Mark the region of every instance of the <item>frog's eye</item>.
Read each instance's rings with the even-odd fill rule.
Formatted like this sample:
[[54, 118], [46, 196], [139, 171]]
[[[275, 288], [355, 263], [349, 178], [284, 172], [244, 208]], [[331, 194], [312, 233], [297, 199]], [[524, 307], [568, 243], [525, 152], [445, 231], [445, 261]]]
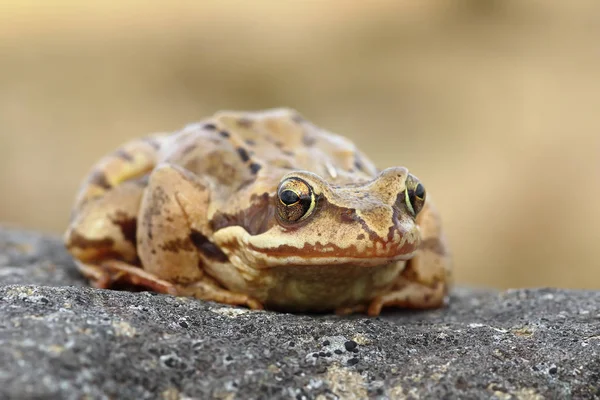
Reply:
[[426, 197], [426, 192], [424, 186], [420, 183], [416, 177], [409, 175], [406, 182], [405, 199], [406, 204], [410, 212], [415, 216], [421, 211], [424, 205]]
[[298, 194], [292, 190], [288, 189], [287, 189], [283, 191], [282, 191], [279, 196], [281, 202], [284, 204], [288, 206], [292, 205], [296, 203], [300, 200], [300, 198]]
[[278, 189], [278, 214], [281, 220], [289, 223], [302, 221], [310, 215], [315, 208], [316, 200], [312, 189], [308, 183], [301, 179], [297, 178], [288, 178], [281, 183]]

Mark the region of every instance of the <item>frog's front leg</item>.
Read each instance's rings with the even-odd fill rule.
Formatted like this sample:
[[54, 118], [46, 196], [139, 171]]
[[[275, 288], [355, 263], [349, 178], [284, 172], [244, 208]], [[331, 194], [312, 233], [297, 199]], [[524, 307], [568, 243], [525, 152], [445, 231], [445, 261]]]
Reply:
[[422, 241], [420, 248], [414, 258], [408, 261], [407, 265], [388, 292], [375, 298], [369, 305], [367, 311], [369, 315], [374, 316], [379, 315], [383, 307], [392, 306], [417, 309], [437, 308], [443, 305], [451, 283], [451, 261], [447, 246], [442, 231], [439, 216], [431, 204], [427, 202], [417, 217], [416, 221], [420, 229]]
[[[244, 305], [254, 309], [262, 308], [260, 302], [242, 293], [234, 293], [220, 286], [216, 280], [206, 275], [204, 265], [210, 261], [227, 262], [227, 257], [215, 244], [210, 241], [211, 231], [207, 217], [210, 199], [210, 186], [195, 175], [180, 167], [169, 164], [161, 164], [155, 168], [150, 176], [147, 188], [142, 199], [137, 230], [137, 245], [138, 255], [144, 270], [142, 274], [138, 274], [141, 282], [149, 275], [162, 282], [171, 282], [168, 292], [175, 295], [190, 296], [205, 300], [210, 300], [233, 305]], [[135, 274], [135, 269], [130, 272]]]

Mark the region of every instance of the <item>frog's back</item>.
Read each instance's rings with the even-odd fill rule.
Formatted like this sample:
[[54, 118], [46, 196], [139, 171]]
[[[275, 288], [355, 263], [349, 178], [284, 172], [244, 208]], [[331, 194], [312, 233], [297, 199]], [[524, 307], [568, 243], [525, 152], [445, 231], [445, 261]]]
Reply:
[[253, 180], [260, 173], [267, 173], [277, 176], [293, 170], [306, 170], [317, 174], [333, 183], [346, 183], [370, 179], [377, 174], [377, 168], [348, 139], [326, 131], [307, 121], [294, 110], [282, 108], [255, 112], [245, 112], [223, 111], [208, 119], [196, 124], [189, 125], [181, 131], [173, 135], [164, 147], [161, 158], [165, 161], [180, 165], [200, 176], [209, 174], [222, 184], [232, 186]]

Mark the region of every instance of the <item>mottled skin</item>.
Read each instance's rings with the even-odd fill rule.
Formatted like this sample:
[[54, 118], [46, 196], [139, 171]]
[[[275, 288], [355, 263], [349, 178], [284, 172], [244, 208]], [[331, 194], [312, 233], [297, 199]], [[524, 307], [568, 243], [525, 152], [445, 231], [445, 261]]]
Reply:
[[450, 284], [451, 266], [438, 215], [418, 179], [401, 166], [380, 171], [348, 140], [317, 127], [292, 110], [276, 109], [259, 112], [222, 112], [209, 119], [174, 133], [154, 135], [130, 142], [97, 163], [81, 188], [65, 238], [66, 246], [75, 258], [81, 271], [98, 287], [107, 288], [120, 283], [127, 283], [165, 293], [188, 296], [230, 304], [290, 311], [366, 312], [377, 316], [383, 307], [433, 308], [443, 305]]

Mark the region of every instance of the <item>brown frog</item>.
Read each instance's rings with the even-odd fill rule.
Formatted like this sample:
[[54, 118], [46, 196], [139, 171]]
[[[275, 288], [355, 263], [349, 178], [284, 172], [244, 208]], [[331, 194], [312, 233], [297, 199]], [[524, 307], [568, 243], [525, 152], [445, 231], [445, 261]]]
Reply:
[[131, 141], [98, 162], [86, 179], [78, 195], [65, 241], [80, 270], [96, 287], [105, 288], [126, 284], [161, 292], [259, 309], [264, 308], [297, 312], [334, 310], [339, 313], [362, 312], [377, 316], [383, 307], [434, 308], [444, 304], [450, 284], [451, 264], [439, 217], [420, 181], [405, 168], [397, 167], [379, 170], [347, 139], [317, 127], [289, 108], [256, 112], [224, 112], [174, 133], [157, 134]]

